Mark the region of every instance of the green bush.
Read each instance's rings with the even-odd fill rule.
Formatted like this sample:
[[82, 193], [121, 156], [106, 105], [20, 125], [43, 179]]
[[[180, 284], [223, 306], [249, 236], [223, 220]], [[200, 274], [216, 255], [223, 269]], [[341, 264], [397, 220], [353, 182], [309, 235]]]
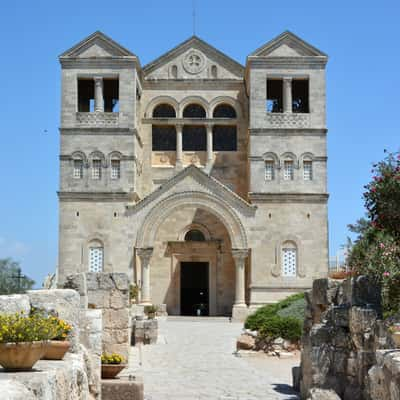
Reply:
[[261, 307], [253, 314], [246, 319], [245, 328], [258, 331], [262, 337], [269, 337], [272, 339], [279, 337], [290, 340], [295, 341], [300, 339], [302, 332], [302, 327], [304, 319], [305, 302], [304, 293], [300, 293], [291, 296], [277, 303]]

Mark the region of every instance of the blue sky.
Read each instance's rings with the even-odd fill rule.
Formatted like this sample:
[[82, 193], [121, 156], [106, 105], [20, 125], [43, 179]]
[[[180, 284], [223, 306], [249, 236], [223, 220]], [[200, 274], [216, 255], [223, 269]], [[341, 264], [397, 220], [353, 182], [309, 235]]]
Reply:
[[[96, 30], [101, 30], [139, 56], [142, 66], [192, 35], [192, 1], [175, 0], [119, 1], [20, 1], [2, 2], [0, 10], [0, 31], [2, 58], [0, 65], [0, 94], [1, 137], [0, 177], [1, 181], [0, 212], [0, 258], [10, 256], [22, 262], [22, 270], [40, 283], [46, 274], [53, 271], [57, 263], [58, 219], [57, 207], [60, 93], [60, 68], [56, 56]], [[197, 0], [197, 35], [243, 64], [247, 54], [287, 29], [329, 54], [327, 90], [329, 171], [329, 189], [331, 196], [329, 204], [330, 248], [332, 257], [347, 237], [347, 225], [363, 215], [362, 192], [371, 175], [371, 163], [382, 158], [384, 148], [395, 150], [399, 148], [400, 80], [399, 66], [400, 62], [399, 39], [400, 2], [360, 0], [327, 2], [314, 0], [271, 2], [263, 0], [236, 1], [218, 0]]]

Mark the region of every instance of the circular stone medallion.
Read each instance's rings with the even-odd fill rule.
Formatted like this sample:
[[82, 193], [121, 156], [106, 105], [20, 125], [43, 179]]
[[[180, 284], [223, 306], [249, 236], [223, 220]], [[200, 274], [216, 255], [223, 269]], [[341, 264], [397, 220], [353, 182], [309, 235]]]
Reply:
[[206, 61], [205, 58], [203, 54], [195, 50], [190, 50], [185, 56], [183, 60], [183, 66], [186, 71], [191, 74], [196, 74], [200, 72], [204, 69], [206, 65]]

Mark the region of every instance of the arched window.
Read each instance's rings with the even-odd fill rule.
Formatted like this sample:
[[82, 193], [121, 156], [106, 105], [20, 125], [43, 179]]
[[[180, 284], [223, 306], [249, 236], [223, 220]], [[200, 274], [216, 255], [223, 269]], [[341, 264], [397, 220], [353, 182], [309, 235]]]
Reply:
[[201, 105], [197, 104], [190, 104], [185, 107], [185, 108], [183, 112], [183, 117], [186, 118], [206, 118], [206, 112], [204, 108]]
[[275, 161], [272, 159], [269, 159], [265, 160], [265, 178], [267, 181], [271, 181], [275, 180]]
[[82, 159], [78, 159], [78, 158], [73, 160], [73, 178], [76, 179], [82, 179], [83, 177], [83, 169], [84, 163]]
[[288, 180], [293, 180], [294, 178], [294, 161], [291, 159], [286, 159], [285, 161], [284, 159], [283, 174], [283, 179], [287, 181]]
[[204, 235], [200, 230], [196, 229], [192, 229], [185, 234], [184, 240], [187, 241], [204, 241], [206, 240]]
[[228, 104], [220, 104], [214, 109], [213, 116], [215, 118], [236, 118], [237, 116], [236, 112], [234, 108]]
[[178, 69], [177, 65], [172, 65], [171, 70], [171, 74], [172, 78], [176, 79], [178, 76]]
[[89, 272], [102, 272], [103, 270], [104, 258], [104, 249], [103, 244], [99, 241], [96, 240], [89, 243]]
[[282, 254], [281, 258], [282, 262], [282, 276], [289, 277], [293, 277], [297, 276], [297, 247], [295, 243], [290, 241], [288, 241], [282, 244]]
[[92, 179], [95, 180], [100, 180], [102, 175], [102, 160], [99, 158], [93, 158], [92, 161]]
[[176, 117], [176, 113], [174, 107], [168, 104], [163, 103], [156, 106], [153, 111], [153, 118], [174, 118]]
[[303, 160], [303, 179], [306, 181], [311, 181], [313, 178], [313, 168], [312, 161], [310, 160]]

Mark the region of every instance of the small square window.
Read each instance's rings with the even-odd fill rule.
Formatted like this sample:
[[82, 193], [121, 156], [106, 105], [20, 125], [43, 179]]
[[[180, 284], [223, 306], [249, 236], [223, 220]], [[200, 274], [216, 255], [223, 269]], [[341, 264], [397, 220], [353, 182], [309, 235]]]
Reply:
[[92, 179], [96, 180], [100, 180], [101, 178], [101, 160], [95, 159], [96, 160], [92, 160]]
[[265, 163], [265, 178], [267, 181], [271, 181], [275, 179], [275, 170], [274, 161], [270, 160], [267, 160]]
[[74, 160], [73, 163], [73, 175], [74, 179], [82, 179], [83, 177], [83, 160]]
[[120, 179], [121, 174], [120, 161], [121, 160], [111, 160], [111, 179], [117, 180], [115, 179]]
[[288, 160], [284, 161], [284, 180], [293, 180], [294, 178], [294, 168], [293, 161], [291, 160]]
[[303, 166], [303, 177], [305, 181], [310, 181], [313, 179], [312, 162], [313, 161], [304, 161]]

